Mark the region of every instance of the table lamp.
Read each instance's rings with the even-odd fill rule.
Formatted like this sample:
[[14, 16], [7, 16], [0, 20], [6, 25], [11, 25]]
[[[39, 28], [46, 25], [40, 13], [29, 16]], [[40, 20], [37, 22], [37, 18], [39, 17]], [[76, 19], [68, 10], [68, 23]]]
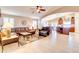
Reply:
[[6, 37], [10, 37], [11, 35], [11, 30], [12, 24], [10, 23], [5, 23], [2, 28], [3, 28], [2, 31], [2, 33], [4, 33]]

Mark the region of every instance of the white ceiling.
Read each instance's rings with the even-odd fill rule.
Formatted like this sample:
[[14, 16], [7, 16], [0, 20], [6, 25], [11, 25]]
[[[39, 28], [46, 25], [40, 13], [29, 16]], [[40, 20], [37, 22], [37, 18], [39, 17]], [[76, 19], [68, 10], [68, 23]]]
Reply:
[[18, 16], [28, 17], [33, 18], [37, 19], [35, 18], [40, 18], [44, 17], [49, 14], [53, 11], [57, 9], [61, 8], [61, 6], [42, 6], [47, 10], [45, 12], [37, 13], [35, 11], [36, 6], [0, 6], [1, 10], [1, 13], [6, 14]]

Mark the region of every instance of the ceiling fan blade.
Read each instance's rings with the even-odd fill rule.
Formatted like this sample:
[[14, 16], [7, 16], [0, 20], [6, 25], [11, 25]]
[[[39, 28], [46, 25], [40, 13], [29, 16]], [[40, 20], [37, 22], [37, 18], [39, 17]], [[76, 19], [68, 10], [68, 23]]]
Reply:
[[[45, 9], [41, 6], [36, 6], [35, 10], [31, 12], [34, 14], [35, 12], [40, 13], [42, 12], [40, 11], [46, 11], [46, 9]], [[33, 9], [32, 8], [32, 10], [33, 10]]]
[[40, 9], [40, 11], [47, 11], [44, 9]]

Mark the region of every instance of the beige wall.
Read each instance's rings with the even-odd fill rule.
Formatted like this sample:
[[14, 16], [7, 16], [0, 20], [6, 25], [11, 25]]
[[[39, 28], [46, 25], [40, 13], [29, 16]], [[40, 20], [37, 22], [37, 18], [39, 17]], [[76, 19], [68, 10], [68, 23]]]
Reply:
[[[14, 17], [15, 21], [15, 26], [25, 26], [30, 27], [32, 24], [32, 19], [24, 17]], [[25, 24], [22, 24], [23, 21]]]
[[[18, 16], [8, 15], [2, 14], [2, 18], [5, 17], [9, 17], [14, 18], [14, 25], [17, 26], [24, 26], [31, 27], [32, 25], [32, 19], [31, 18]], [[23, 25], [22, 22], [26, 23]]]
[[[69, 19], [70, 17], [69, 21], [71, 21], [71, 17], [75, 17], [75, 14], [68, 14], [70, 15], [65, 15], [61, 17], [65, 23], [68, 17]], [[54, 19], [49, 20], [47, 21], [53, 24], [58, 24], [59, 17]]]
[[79, 33], [79, 14], [76, 14], [75, 17], [76, 18], [75, 25], [75, 29], [76, 31], [75, 32]]

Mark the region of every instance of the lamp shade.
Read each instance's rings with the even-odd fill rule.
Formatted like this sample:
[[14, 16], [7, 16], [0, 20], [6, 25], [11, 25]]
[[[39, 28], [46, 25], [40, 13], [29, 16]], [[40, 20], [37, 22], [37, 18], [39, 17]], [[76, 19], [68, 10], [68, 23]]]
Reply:
[[11, 35], [11, 30], [12, 24], [10, 23], [5, 23], [2, 28], [3, 28], [1, 32], [6, 36], [4, 37], [10, 37]]

